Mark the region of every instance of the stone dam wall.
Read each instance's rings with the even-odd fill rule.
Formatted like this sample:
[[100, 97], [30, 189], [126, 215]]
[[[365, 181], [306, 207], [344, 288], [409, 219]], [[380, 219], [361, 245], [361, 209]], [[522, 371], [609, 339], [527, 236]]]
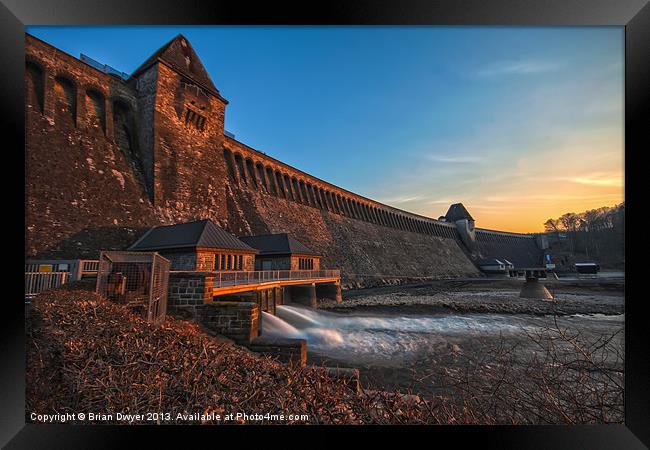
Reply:
[[[482, 256], [515, 255], [522, 263], [542, 258], [532, 237], [511, 234], [507, 240], [492, 232], [477, 233], [478, 252], [471, 253], [465, 248], [454, 225], [393, 208], [328, 183], [285, 164], [226, 135], [223, 126], [227, 101], [219, 93], [196, 82], [191, 74], [160, 58], [127, 80], [111, 76], [27, 34], [26, 39], [26, 256], [54, 258], [97, 258], [100, 250], [126, 248], [151, 226], [208, 218], [234, 235], [287, 232], [323, 256], [322, 267], [342, 269], [344, 286], [383, 284], [399, 279], [472, 277], [481, 275], [472, 260]], [[178, 37], [166, 51], [188, 47]], [[197, 56], [184, 50], [190, 59]]]

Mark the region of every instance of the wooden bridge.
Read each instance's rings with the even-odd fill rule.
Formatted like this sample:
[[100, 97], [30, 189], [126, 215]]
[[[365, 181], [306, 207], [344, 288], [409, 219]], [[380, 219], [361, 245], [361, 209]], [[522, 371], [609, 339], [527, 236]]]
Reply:
[[306, 285], [310, 286], [318, 284], [333, 284], [340, 287], [340, 270], [262, 270], [260, 271], [221, 271], [215, 272], [214, 280], [213, 295], [218, 296], [290, 286]]

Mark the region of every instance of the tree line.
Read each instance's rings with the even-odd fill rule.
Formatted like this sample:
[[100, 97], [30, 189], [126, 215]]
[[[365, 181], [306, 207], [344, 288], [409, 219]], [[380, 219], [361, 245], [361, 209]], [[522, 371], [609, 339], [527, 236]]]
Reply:
[[567, 213], [555, 219], [551, 218], [544, 223], [545, 231], [551, 233], [555, 232], [565, 234], [570, 252], [574, 254], [583, 254], [590, 258], [603, 258], [614, 263], [623, 262], [624, 246], [625, 211], [625, 202], [611, 207], [607, 206], [578, 213]]

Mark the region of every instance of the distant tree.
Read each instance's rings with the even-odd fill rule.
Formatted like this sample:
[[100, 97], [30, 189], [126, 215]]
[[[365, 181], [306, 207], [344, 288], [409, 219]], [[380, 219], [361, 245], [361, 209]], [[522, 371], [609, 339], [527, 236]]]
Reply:
[[544, 227], [547, 232], [563, 232], [567, 234], [569, 247], [572, 253], [584, 253], [588, 257], [595, 257], [613, 260], [616, 265], [624, 265], [624, 241], [625, 207], [624, 202], [611, 207], [606, 206], [577, 213], [566, 213], [556, 219], [550, 218], [544, 223]]
[[551, 218], [550, 218], [544, 223], [545, 231], [548, 232], [559, 232], [560, 230], [560, 226], [557, 220], [555, 220]]

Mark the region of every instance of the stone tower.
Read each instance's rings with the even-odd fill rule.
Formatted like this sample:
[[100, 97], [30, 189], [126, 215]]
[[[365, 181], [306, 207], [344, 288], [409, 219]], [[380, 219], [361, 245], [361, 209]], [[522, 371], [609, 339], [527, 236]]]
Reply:
[[475, 222], [473, 218], [469, 213], [462, 203], [455, 203], [450, 206], [445, 216], [446, 221], [455, 224], [462, 241], [468, 249], [473, 253], [476, 249], [476, 243]]
[[[186, 219], [192, 219], [199, 215], [217, 218], [225, 216], [224, 206], [214, 199], [224, 197], [222, 180], [225, 173], [225, 166], [221, 152], [223, 146], [225, 106], [229, 103], [220, 94], [188, 40], [179, 34], [156, 52], [131, 75], [136, 84], [139, 119], [141, 125], [140, 144], [140, 156], [152, 203], [159, 211], [173, 208], [176, 220], [186, 212]], [[204, 205], [202, 212], [189, 204]]]

